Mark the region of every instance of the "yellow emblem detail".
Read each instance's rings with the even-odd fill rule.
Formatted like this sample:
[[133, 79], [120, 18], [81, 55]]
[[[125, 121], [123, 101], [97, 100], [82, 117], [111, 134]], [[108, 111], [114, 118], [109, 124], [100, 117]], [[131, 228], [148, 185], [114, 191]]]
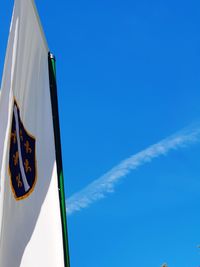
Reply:
[[19, 158], [19, 154], [18, 150], [15, 154], [14, 156], [13, 154], [14, 164], [16, 167], [18, 164]]
[[21, 188], [22, 187], [22, 183], [20, 178], [20, 174], [19, 173], [17, 177], [16, 175], [16, 179], [18, 188]]
[[16, 135], [16, 131], [15, 131], [11, 133], [11, 140], [12, 138], [14, 145], [16, 143], [17, 139]]
[[30, 165], [29, 167], [29, 162], [27, 158], [24, 163], [24, 165], [26, 173], [31, 172], [32, 171]]
[[25, 141], [27, 142], [24, 144], [26, 151], [27, 155], [29, 153], [32, 153], [32, 150], [30, 146], [29, 141]]

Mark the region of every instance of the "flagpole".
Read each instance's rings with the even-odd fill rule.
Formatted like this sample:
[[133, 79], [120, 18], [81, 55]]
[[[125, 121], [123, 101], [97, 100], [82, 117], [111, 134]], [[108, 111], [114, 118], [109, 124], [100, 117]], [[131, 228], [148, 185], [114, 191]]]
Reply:
[[59, 121], [58, 106], [57, 88], [56, 77], [56, 61], [55, 56], [51, 53], [49, 51], [48, 55], [49, 75], [50, 87], [50, 91], [52, 110], [53, 121], [54, 133], [55, 144], [56, 160], [57, 165], [58, 183], [58, 187], [60, 203], [60, 208], [62, 225], [63, 239], [63, 245], [64, 255], [65, 267], [70, 267], [69, 253], [68, 238], [67, 229], [66, 208], [65, 202], [64, 181], [63, 171], [62, 158], [61, 148], [60, 129]]

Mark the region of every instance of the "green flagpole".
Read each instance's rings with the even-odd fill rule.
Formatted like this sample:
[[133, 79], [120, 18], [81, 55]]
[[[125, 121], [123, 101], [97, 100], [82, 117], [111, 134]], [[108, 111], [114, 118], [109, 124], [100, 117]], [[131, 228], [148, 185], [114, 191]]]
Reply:
[[52, 109], [53, 122], [54, 132], [55, 145], [56, 159], [57, 166], [58, 182], [58, 187], [60, 203], [60, 207], [62, 226], [63, 239], [64, 259], [65, 263], [65, 267], [70, 267], [69, 252], [68, 239], [67, 228], [66, 209], [65, 202], [64, 181], [63, 171], [62, 160], [61, 146], [60, 131], [59, 119], [58, 108], [57, 85], [56, 80], [56, 61], [54, 55], [49, 52], [48, 57], [49, 74], [50, 88], [51, 101]]

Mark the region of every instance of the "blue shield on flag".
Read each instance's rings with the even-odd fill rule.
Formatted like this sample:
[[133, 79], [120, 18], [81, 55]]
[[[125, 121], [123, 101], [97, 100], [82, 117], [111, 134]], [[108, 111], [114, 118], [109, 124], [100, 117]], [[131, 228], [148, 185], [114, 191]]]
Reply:
[[16, 200], [20, 200], [25, 198], [29, 196], [33, 191], [36, 183], [36, 175], [37, 177], [36, 170], [37, 172], [36, 163], [36, 141], [34, 137], [26, 130], [21, 119], [20, 115], [20, 111], [16, 101], [14, 101], [12, 122], [10, 138], [9, 163], [9, 173], [11, 182], [11, 186], [14, 196]]

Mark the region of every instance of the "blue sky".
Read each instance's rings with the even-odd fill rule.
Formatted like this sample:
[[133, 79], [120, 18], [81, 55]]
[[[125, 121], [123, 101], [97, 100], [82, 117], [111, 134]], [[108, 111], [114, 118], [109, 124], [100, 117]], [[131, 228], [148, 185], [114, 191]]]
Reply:
[[[110, 0], [88, 1], [72, 0], [66, 1], [36, 1], [49, 46], [57, 58], [57, 73], [63, 156], [67, 198], [81, 190], [124, 160], [137, 153], [142, 151], [166, 138], [172, 139], [183, 134], [182, 129], [187, 128], [188, 136], [199, 129], [200, 113], [200, 33], [199, 1], [169, 1], [126, 0], [114, 1]], [[130, 172], [114, 186], [114, 192], [106, 194], [103, 199], [99, 199], [87, 207], [71, 214], [68, 219], [71, 267], [101, 267], [142, 266], [156, 267], [167, 261], [169, 267], [198, 267], [200, 263], [200, 252], [197, 247], [200, 243], [199, 213], [200, 193], [200, 163], [200, 137], [197, 133], [193, 141], [184, 141], [174, 149], [169, 149], [165, 156], [160, 154]], [[0, 16], [0, 76], [2, 71], [13, 1], [1, 1]]]

